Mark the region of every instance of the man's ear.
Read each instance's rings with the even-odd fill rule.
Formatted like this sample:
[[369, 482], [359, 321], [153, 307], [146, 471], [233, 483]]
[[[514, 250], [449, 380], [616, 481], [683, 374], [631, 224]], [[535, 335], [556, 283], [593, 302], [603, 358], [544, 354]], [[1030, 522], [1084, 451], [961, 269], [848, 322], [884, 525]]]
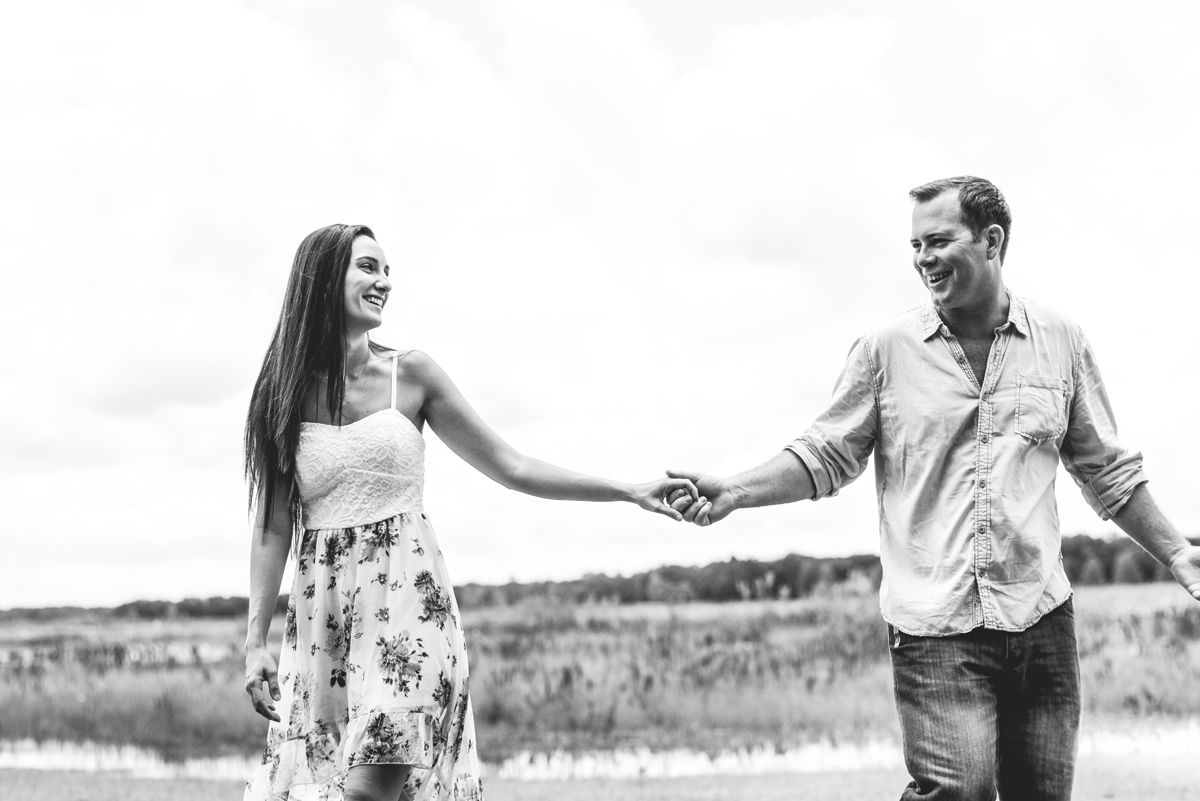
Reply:
[[987, 259], [997, 258], [1005, 240], [1005, 234], [1003, 228], [998, 224], [992, 224], [985, 232], [985, 236], [987, 244]]

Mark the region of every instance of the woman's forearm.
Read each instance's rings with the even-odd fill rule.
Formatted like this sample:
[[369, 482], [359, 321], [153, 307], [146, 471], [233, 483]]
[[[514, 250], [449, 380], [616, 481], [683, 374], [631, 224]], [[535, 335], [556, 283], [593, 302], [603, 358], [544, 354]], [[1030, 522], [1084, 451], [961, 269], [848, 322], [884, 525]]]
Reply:
[[265, 644], [272, 618], [274, 614], [292, 537], [290, 530], [285, 532], [264, 531], [256, 527], [253, 537], [250, 562], [250, 593], [247, 630], [247, 647]]
[[634, 500], [633, 485], [625, 483], [568, 470], [532, 457], [517, 455], [500, 481], [506, 487], [526, 494], [547, 499], [601, 502]]

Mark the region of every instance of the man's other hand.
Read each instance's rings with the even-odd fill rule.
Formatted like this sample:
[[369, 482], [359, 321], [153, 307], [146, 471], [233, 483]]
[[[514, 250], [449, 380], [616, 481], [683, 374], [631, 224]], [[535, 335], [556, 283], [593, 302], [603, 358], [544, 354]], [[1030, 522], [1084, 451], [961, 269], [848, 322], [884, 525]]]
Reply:
[[1191, 545], [1177, 553], [1171, 560], [1169, 566], [1172, 573], [1177, 582], [1185, 588], [1196, 600], [1200, 600], [1200, 546]]

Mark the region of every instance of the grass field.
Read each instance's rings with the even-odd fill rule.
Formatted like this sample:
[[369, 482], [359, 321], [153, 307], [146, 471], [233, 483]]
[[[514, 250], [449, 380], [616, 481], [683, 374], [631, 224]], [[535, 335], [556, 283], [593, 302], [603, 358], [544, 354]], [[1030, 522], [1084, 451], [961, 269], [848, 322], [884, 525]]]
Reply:
[[[521, 751], [578, 750], [642, 746], [710, 751], [769, 743], [784, 747], [824, 739], [845, 743], [897, 737], [884, 630], [874, 596], [844, 594], [793, 600], [724, 604], [567, 606], [544, 604], [464, 612], [481, 755], [493, 764]], [[265, 735], [265, 723], [251, 712], [242, 688], [241, 621], [98, 622], [86, 619], [48, 624], [4, 624], [0, 635], [0, 740], [59, 740], [138, 745], [171, 759], [257, 753]], [[1076, 601], [1086, 717], [1109, 725], [1200, 718], [1200, 607], [1172, 584], [1140, 584], [1082, 588]], [[275, 625], [276, 648], [282, 625]]]

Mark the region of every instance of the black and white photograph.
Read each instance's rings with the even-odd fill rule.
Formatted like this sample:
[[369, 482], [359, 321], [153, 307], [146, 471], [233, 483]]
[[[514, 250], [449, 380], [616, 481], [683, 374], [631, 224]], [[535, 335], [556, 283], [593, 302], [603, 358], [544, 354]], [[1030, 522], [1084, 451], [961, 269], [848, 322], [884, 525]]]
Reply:
[[1132, 4], [740, 0], [220, 0], [184, 2], [48, 0], [0, 12], [0, 189], [4, 410], [0, 417], [0, 801], [747, 801], [897, 799], [904, 801], [1160, 801], [1200, 798], [1200, 433], [1192, 356], [1200, 297], [1200, 257], [1191, 246], [1200, 216], [1200, 6], [1163, 0]]

